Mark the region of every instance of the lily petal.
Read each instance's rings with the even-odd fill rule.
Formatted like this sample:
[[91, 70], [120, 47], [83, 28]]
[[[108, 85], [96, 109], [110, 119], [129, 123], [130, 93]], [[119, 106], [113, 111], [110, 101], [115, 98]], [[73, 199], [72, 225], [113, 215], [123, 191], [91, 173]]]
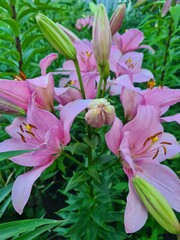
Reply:
[[37, 167], [26, 173], [19, 176], [18, 177], [15, 181], [13, 185], [12, 192], [12, 202], [15, 209], [19, 214], [22, 214], [24, 208], [29, 198], [31, 192], [32, 186], [37, 179], [46, 168], [50, 166], [53, 162], [53, 160], [50, 161], [50, 162], [42, 166], [38, 167]]
[[46, 71], [47, 69], [51, 64], [54, 60], [58, 58], [58, 55], [56, 53], [52, 53], [48, 55], [40, 61], [41, 74], [42, 76], [46, 75]]
[[169, 168], [166, 166], [162, 165], [157, 162], [142, 160], [143, 161], [138, 161], [137, 165], [143, 170], [138, 173], [139, 176], [143, 178], [156, 188], [159, 190], [169, 203], [173, 209], [174, 208], [176, 211], [180, 211], [180, 181], [176, 174]]
[[126, 203], [124, 222], [125, 220], [125, 227], [126, 233], [133, 233], [137, 231], [143, 227], [147, 219], [148, 215], [147, 211], [143, 204], [137, 195], [131, 182], [129, 182], [129, 193], [127, 199], [127, 205]]

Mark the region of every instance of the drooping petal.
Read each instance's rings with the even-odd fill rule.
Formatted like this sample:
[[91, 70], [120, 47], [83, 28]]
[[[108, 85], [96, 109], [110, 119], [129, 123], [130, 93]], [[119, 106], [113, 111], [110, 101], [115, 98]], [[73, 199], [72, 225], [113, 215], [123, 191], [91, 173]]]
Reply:
[[106, 142], [107, 145], [110, 150], [116, 155], [120, 154], [119, 153], [119, 151], [121, 136], [122, 138], [121, 132], [123, 125], [121, 121], [116, 117], [111, 128], [109, 132], [107, 132], [105, 136]]
[[12, 192], [12, 202], [15, 209], [19, 214], [22, 214], [24, 208], [29, 198], [31, 192], [32, 186], [34, 183], [44, 170], [52, 164], [53, 160], [51, 160], [51, 161], [44, 165], [43, 166], [37, 167], [26, 173], [19, 176], [18, 177], [15, 181], [13, 185]]
[[154, 50], [151, 46], [143, 44], [139, 46], [138, 49], [144, 49], [144, 48], [149, 50], [149, 52], [152, 52], [150, 53], [155, 54], [155, 51]]
[[179, 125], [180, 123], [180, 113], [176, 114], [172, 116], [162, 117], [160, 118], [161, 122], [174, 122], [174, 121], [178, 123]]
[[125, 210], [125, 214], [124, 218], [125, 226], [126, 233], [133, 233], [137, 231], [143, 227], [147, 219], [148, 215], [147, 211], [143, 204], [137, 195], [131, 182], [129, 182], [129, 193], [127, 198], [127, 202]]
[[137, 166], [143, 171], [138, 171], [138, 175], [143, 178], [156, 188], [156, 189], [160, 191], [163, 196], [164, 196], [171, 206], [173, 208], [177, 211], [180, 211], [180, 181], [176, 174], [169, 168], [166, 166], [162, 165], [155, 161], [151, 161], [143, 160], [137, 162]]
[[62, 109], [60, 113], [60, 120], [64, 129], [64, 145], [68, 144], [70, 140], [70, 129], [73, 122], [75, 118], [79, 113], [85, 109], [92, 100], [76, 100], [76, 101], [69, 103], [65, 106]]
[[51, 64], [54, 60], [58, 58], [58, 55], [56, 53], [52, 53], [48, 55], [40, 61], [41, 74], [42, 76], [46, 75], [46, 71], [47, 69]]

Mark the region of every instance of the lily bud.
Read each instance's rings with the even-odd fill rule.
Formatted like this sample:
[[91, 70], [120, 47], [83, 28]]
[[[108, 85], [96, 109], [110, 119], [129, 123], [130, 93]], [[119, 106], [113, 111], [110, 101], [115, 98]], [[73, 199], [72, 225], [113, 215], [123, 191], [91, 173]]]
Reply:
[[106, 10], [103, 4], [99, 4], [97, 7], [94, 18], [93, 25], [93, 40], [92, 38], [93, 49], [95, 57], [98, 67], [103, 68], [108, 65], [108, 61], [110, 53], [112, 38], [109, 20], [108, 17]]
[[156, 221], [166, 230], [170, 233], [175, 234], [179, 234], [180, 232], [180, 226], [179, 222], [170, 205], [159, 191], [145, 180], [136, 175], [133, 179], [132, 182], [137, 192], [137, 193], [147, 209]]
[[0, 113], [3, 114], [18, 116], [25, 116], [26, 113], [25, 112], [22, 108], [19, 107], [9, 100], [5, 99], [7, 98], [0, 97]]
[[85, 119], [88, 124], [96, 128], [99, 128], [104, 125], [110, 125], [114, 121], [115, 115], [115, 111], [114, 106], [110, 105], [110, 104], [106, 99], [100, 98], [102, 99], [96, 99], [91, 102], [88, 106], [88, 111], [85, 116]]
[[73, 43], [77, 41], [81, 41], [74, 33], [62, 25], [58, 23], [55, 24], [64, 31]]
[[38, 25], [44, 36], [54, 48], [68, 59], [73, 60], [77, 59], [76, 58], [76, 50], [72, 42], [65, 32], [60, 28], [50, 19], [44, 15], [39, 13], [36, 17], [36, 18]]
[[119, 30], [122, 24], [124, 18], [125, 8], [126, 10], [126, 5], [124, 4], [120, 4], [116, 9], [113, 14], [110, 20], [110, 24], [112, 36]]

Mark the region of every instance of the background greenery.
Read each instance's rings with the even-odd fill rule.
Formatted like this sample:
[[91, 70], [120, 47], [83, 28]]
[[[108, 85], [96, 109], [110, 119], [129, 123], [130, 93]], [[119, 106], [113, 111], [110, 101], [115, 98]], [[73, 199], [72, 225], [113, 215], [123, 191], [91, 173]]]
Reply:
[[[132, 235], [127, 235], [124, 230], [123, 217], [128, 189], [127, 180], [118, 161], [106, 148], [104, 138], [104, 132], [109, 127], [103, 127], [92, 141], [88, 141], [80, 130], [83, 123], [80, 115], [73, 126], [72, 133], [78, 131], [75, 138], [67, 148], [68, 152], [73, 154], [80, 162], [85, 157], [89, 146], [95, 149], [93, 153], [96, 159], [96, 164], [86, 171], [61, 156], [41, 177], [35, 184], [29, 201], [21, 217], [12, 208], [10, 194], [13, 181], [20, 173], [24, 172], [25, 168], [17, 165], [6, 159], [0, 159], [0, 223], [0, 239], [63, 239], [78, 240], [82, 239], [89, 240], [112, 240], [135, 239], [146, 240], [177, 239], [172, 235], [168, 234], [150, 217], [143, 229]], [[85, 2], [77, 0], [52, 1], [40, 0], [1, 0], [0, 5], [0, 78], [12, 79], [22, 70], [29, 79], [40, 75], [39, 61], [51, 52], [55, 52], [43, 37], [35, 21], [35, 16], [40, 12], [46, 15], [55, 21], [60, 23], [71, 30], [81, 38], [91, 39], [91, 30], [86, 28], [79, 32], [74, 28], [77, 19], [91, 14], [88, 6]], [[155, 76], [158, 85], [162, 84], [169, 87], [178, 88], [180, 84], [178, 79], [179, 69], [178, 57], [180, 52], [178, 37], [179, 28], [178, 21], [178, 12], [175, 8], [162, 19], [161, 12], [164, 1], [148, 1], [138, 8], [133, 8], [134, 0], [128, 8], [120, 34], [130, 28], [137, 28], [144, 32], [145, 36], [144, 44], [148, 44], [155, 49], [155, 55], [150, 54], [147, 50], [144, 50], [145, 57], [143, 67], [152, 71]], [[8, 136], [3, 129], [13, 121], [12, 116], [0, 115], [0, 141], [5, 140]], [[164, 124], [165, 129], [180, 139], [177, 123]], [[178, 158], [171, 160], [167, 160], [166, 164], [178, 174]], [[48, 71], [61, 66], [64, 59], [60, 55]], [[119, 105], [119, 98], [113, 98], [118, 114], [122, 118], [123, 112]], [[167, 114], [172, 115], [177, 112], [179, 105], [174, 105]], [[112, 9], [109, 9], [109, 17], [112, 13]], [[81, 143], [82, 138], [86, 144]], [[92, 184], [95, 190], [92, 192]]]

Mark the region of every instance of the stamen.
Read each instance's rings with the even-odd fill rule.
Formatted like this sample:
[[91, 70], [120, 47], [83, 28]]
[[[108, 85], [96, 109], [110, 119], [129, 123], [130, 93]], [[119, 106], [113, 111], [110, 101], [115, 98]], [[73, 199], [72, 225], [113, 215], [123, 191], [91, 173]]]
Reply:
[[20, 125], [20, 129], [23, 133], [24, 131], [22, 125]]
[[158, 141], [159, 139], [156, 135], [153, 139], [152, 137], [152, 143], [154, 143]]
[[87, 57], [90, 58], [92, 54], [92, 52], [88, 53], [90, 52], [87, 51], [85, 52]]
[[154, 135], [147, 138], [144, 143], [143, 146], [145, 146], [148, 141], [152, 140], [152, 143], [154, 143], [158, 141], [158, 137], [156, 137], [162, 133], [163, 132], [159, 132]]
[[172, 143], [168, 142], [161, 142], [160, 144], [172, 145]]
[[156, 158], [159, 153], [159, 148], [158, 148], [155, 154], [152, 159], [154, 160]]
[[25, 138], [21, 133], [17, 132], [20, 136], [22, 141], [25, 143], [27, 143], [25, 139]]
[[163, 151], [164, 151], [164, 155], [166, 155], [167, 151], [165, 147], [162, 145]]
[[29, 134], [30, 134], [35, 137], [35, 134], [31, 132], [26, 130], [25, 132]]
[[147, 84], [147, 89], [148, 87], [151, 91], [153, 88], [156, 84], [154, 80], [152, 79], [150, 79]]

